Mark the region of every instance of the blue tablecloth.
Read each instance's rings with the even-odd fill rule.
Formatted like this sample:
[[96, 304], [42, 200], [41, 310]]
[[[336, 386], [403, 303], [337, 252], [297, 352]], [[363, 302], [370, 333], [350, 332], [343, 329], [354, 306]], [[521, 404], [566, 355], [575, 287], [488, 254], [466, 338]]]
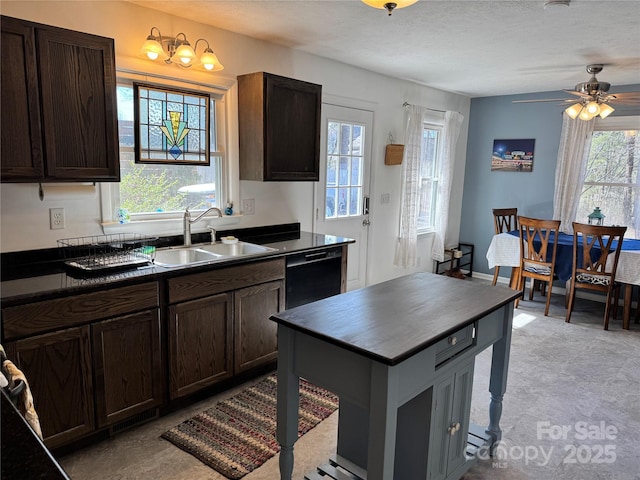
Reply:
[[[573, 235], [571, 235], [560, 232], [558, 236], [556, 256], [555, 273], [561, 281], [566, 281], [571, 278], [572, 268], [572, 259]], [[640, 251], [640, 239], [624, 239], [623, 242], [622, 250], [633, 250]], [[549, 241], [552, 245], [556, 240], [555, 235], [551, 234]], [[551, 261], [552, 249], [551, 245], [548, 252], [548, 261]], [[520, 232], [511, 230], [510, 234], [518, 237]], [[581, 256], [582, 247], [579, 243], [578, 250], [578, 255]], [[611, 245], [615, 248], [616, 244]]]

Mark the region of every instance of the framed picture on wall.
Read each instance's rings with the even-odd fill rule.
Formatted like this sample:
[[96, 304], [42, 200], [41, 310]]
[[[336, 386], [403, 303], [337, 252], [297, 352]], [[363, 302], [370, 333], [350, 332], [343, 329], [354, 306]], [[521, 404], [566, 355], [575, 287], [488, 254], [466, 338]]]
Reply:
[[497, 171], [524, 172], [531, 172], [533, 167], [535, 139], [495, 139], [493, 145], [493, 150], [491, 164], [491, 171]]

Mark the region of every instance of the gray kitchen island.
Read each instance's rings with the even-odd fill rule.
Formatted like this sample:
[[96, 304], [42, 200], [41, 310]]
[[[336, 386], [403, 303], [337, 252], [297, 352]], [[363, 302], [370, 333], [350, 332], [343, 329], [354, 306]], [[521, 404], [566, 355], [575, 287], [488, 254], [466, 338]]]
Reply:
[[[340, 400], [336, 455], [305, 478], [316, 479], [345, 478], [375, 480], [458, 479], [477, 461], [475, 454], [479, 448], [490, 448], [501, 439], [500, 419], [507, 378], [514, 301], [521, 293], [504, 287], [476, 283], [428, 273], [416, 273], [302, 306], [270, 316], [278, 325], [278, 414], [277, 439], [281, 447], [279, 462], [282, 480], [290, 480], [293, 471], [294, 445], [298, 437], [299, 377], [304, 378], [337, 394]], [[488, 427], [472, 425], [469, 420], [475, 356], [493, 345], [491, 372], [489, 385], [490, 399]]]

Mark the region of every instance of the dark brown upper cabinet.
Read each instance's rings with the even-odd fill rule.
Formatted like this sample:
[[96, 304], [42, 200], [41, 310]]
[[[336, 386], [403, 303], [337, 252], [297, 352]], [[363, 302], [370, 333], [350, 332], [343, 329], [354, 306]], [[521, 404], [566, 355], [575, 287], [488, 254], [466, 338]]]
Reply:
[[112, 39], [2, 16], [0, 20], [0, 28], [4, 54], [1, 59], [1, 177], [3, 182], [120, 181], [114, 41]]
[[238, 76], [238, 82], [240, 161], [240, 180], [277, 181], [319, 181], [319, 159], [322, 87], [319, 85], [262, 72]]

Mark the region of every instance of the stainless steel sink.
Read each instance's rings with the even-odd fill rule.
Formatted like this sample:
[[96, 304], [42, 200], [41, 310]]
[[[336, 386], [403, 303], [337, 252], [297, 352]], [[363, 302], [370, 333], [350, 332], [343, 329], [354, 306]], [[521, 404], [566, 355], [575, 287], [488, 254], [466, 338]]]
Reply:
[[204, 244], [189, 246], [170, 247], [166, 249], [156, 250], [154, 263], [159, 266], [170, 267], [189, 265], [201, 264], [244, 256], [252, 256], [264, 254], [277, 251], [277, 249], [244, 242], [240, 242], [233, 244], [224, 244], [220, 243], [212, 244]]
[[221, 243], [200, 245], [196, 248], [212, 253], [224, 256], [229, 256], [234, 257], [260, 254], [278, 251], [276, 249], [255, 244], [243, 242], [236, 242], [238, 243], [228, 244]]
[[176, 249], [172, 248], [159, 250], [156, 250], [154, 264], [162, 266], [178, 266], [203, 263], [207, 263], [221, 258], [223, 256], [214, 253], [205, 251], [192, 247], [190, 248], [180, 248]]

